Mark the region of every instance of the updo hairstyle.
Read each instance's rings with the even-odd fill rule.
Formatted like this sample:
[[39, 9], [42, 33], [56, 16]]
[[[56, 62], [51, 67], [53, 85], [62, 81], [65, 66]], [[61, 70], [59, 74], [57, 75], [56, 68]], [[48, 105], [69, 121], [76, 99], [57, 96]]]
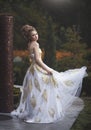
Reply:
[[32, 31], [36, 31], [36, 29], [32, 26], [28, 25], [24, 25], [21, 29], [23, 35], [25, 39], [29, 41], [30, 39], [31, 41], [31, 33]]

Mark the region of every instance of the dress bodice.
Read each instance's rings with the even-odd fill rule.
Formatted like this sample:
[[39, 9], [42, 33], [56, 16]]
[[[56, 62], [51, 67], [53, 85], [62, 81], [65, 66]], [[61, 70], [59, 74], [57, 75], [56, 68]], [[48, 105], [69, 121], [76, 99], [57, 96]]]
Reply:
[[[32, 48], [30, 51], [29, 58], [32, 60], [30, 61], [34, 61], [35, 60], [35, 56], [34, 51]], [[42, 51], [39, 47], [39, 53], [40, 59], [42, 55]]]

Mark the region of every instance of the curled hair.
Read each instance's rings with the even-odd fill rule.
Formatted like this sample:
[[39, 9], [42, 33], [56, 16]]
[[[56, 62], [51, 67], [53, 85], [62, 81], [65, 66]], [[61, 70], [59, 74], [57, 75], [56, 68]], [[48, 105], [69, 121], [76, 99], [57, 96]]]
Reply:
[[30, 35], [31, 31], [36, 31], [36, 29], [32, 26], [28, 25], [24, 25], [21, 29], [23, 35], [25, 39], [29, 41], [30, 39], [31, 41], [31, 39]]

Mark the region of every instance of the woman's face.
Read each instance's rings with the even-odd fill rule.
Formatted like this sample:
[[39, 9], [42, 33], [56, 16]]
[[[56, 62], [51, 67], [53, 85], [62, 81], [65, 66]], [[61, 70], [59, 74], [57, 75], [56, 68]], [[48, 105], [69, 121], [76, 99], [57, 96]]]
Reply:
[[38, 39], [38, 35], [37, 31], [33, 30], [35, 31], [31, 31], [31, 40], [33, 41], [37, 41]]

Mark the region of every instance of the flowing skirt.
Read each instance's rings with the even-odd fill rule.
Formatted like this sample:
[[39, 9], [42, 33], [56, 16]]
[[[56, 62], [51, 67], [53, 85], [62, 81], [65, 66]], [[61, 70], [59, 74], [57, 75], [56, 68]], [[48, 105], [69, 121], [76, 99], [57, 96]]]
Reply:
[[58, 72], [54, 70], [53, 71], [53, 75], [47, 75], [45, 71], [40, 67], [36, 64], [31, 64], [27, 71], [23, 82], [23, 86], [20, 87], [21, 93], [21, 97], [19, 105], [17, 109], [11, 112], [11, 115], [16, 116], [21, 119], [22, 119], [27, 122], [31, 123], [47, 123], [54, 122], [60, 119], [63, 119], [64, 115], [65, 117], [65, 112], [68, 108], [73, 102], [80, 94], [81, 91], [83, 78], [87, 75], [86, 70], [87, 69], [85, 66], [81, 68], [73, 69], [68, 70], [64, 72]]

